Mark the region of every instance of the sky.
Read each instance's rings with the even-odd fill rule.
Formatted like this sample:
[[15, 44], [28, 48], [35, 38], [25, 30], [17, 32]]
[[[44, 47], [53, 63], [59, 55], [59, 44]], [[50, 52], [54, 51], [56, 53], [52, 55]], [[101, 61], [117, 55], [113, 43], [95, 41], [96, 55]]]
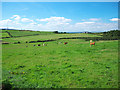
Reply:
[[119, 0], [0, 0], [3, 2], [119, 2]]
[[72, 32], [80, 32], [84, 31], [97, 32], [109, 31], [110, 30], [118, 29], [118, 2], [2, 2], [2, 19], [0, 22], [0, 28], [9, 28], [26, 30], [49, 31]]

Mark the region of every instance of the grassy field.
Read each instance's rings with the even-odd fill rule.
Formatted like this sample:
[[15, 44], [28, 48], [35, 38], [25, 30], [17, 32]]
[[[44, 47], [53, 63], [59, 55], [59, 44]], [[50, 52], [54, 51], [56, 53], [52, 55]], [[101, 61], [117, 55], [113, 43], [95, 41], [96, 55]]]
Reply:
[[44, 40], [56, 39], [61, 38], [74, 37], [102, 37], [100, 36], [89, 34], [82, 33], [78, 34], [56, 34], [52, 33], [54, 34], [46, 34], [31, 36], [27, 36], [16, 38], [6, 38], [2, 41], [5, 42], [9, 42], [14, 43], [12, 42], [20, 41], [21, 43], [25, 43], [27, 40], [28, 42], [31, 41]]
[[31, 31], [19, 30], [2, 30], [2, 33], [6, 33], [6, 31], [11, 33], [11, 35], [15, 37], [18, 36], [23, 36], [32, 35], [36, 35], [43, 34], [41, 35], [48, 34], [54, 34], [51, 32], [45, 32], [41, 31], [43, 32], [37, 31]]
[[[36, 43], [24, 43], [25, 41], [40, 40], [47, 40], [52, 38], [53, 39], [61, 37], [76, 37], [80, 36], [85, 37], [94, 37], [97, 35], [87, 34], [47, 34], [49, 35], [44, 34], [46, 35], [29, 36], [13, 38], [7, 38], [3, 39], [3, 41], [12, 42], [16, 41], [20, 41], [23, 43], [19, 44], [3, 44], [2, 47], [2, 57], [3, 81], [9, 81], [9, 82], [13, 87], [22, 88], [118, 88], [118, 40], [102, 41], [97, 41], [95, 46], [90, 47], [89, 42], [82, 39], [64, 39], [56, 41], [48, 42], [44, 42], [48, 45], [46, 46], [37, 46], [39, 44], [43, 44], [42, 42]], [[64, 45], [64, 42], [68, 42], [68, 44]], [[63, 43], [58, 43], [58, 42], [62, 42]]]
[[3, 37], [9, 37], [8, 33], [4, 32], [2, 33], [0, 33], [0, 36]]

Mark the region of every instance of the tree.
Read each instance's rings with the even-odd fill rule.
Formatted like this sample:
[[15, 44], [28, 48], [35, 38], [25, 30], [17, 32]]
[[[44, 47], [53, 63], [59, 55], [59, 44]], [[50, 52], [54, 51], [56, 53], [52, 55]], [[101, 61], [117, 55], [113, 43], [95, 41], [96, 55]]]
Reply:
[[54, 33], [58, 33], [58, 31], [54, 31]]

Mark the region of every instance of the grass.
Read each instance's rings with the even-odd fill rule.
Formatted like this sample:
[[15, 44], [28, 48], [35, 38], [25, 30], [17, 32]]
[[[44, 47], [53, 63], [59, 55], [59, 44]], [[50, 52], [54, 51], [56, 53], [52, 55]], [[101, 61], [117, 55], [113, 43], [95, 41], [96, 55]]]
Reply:
[[0, 36], [5, 37], [9, 37], [8, 33], [0, 33]]
[[43, 34], [42, 35], [48, 34], [52, 34], [54, 32], [48, 32], [40, 31], [42, 32], [38, 31], [29, 31], [19, 30], [2, 30], [3, 33], [7, 33], [5, 32], [7, 31], [14, 37], [19, 36], [23, 37], [22, 36], [32, 35], [30, 36], [35, 35]]
[[52, 33], [54, 34], [50, 34], [44, 35], [45, 34], [33, 36], [28, 36], [16, 38], [6, 38], [2, 41], [7, 42], [14, 42], [19, 41], [23, 43], [25, 43], [27, 40], [28, 42], [31, 41], [44, 40], [56, 39], [66, 37], [64, 38], [71, 37], [100, 37], [100, 36], [89, 34], [79, 33], [81, 34], [56, 34]]
[[[5, 45], [2, 46], [2, 57], [3, 81], [8, 80], [13, 87], [22, 88], [74, 88], [118, 88], [118, 40], [110, 41], [97, 41], [95, 46], [90, 47], [89, 42], [81, 39], [65, 39], [57, 41], [47, 42], [47, 46], [37, 46], [39, 44], [44, 44], [41, 42], [32, 44], [32, 43], [11, 44]], [[14, 39], [18, 39], [22, 41], [23, 38], [23, 41], [30, 40], [26, 37], [33, 37], [34, 40], [39, 38], [40, 39], [50, 39], [49, 35], [41, 36], [37, 35], [39, 36], [29, 36], [25, 37], [13, 38]], [[50, 36], [53, 38], [57, 38], [61, 36], [64, 37], [70, 37], [76, 35], [76, 34], [75, 34], [54, 34]], [[88, 34], [77, 34], [77, 35], [89, 36], [88, 35]], [[64, 45], [63, 42], [67, 42], [69, 43], [65, 45]], [[62, 42], [62, 43], [56, 43], [58, 42]], [[13, 39], [8, 39], [11, 40]]]

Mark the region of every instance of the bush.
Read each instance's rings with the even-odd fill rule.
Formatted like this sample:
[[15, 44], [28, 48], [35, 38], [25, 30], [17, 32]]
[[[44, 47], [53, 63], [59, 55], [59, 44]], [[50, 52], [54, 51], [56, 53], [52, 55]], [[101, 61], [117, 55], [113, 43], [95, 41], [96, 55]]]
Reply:
[[2, 90], [11, 90], [12, 88], [12, 86], [9, 81], [10, 80], [6, 80], [2, 82]]
[[58, 33], [58, 31], [54, 31], [54, 33]]

